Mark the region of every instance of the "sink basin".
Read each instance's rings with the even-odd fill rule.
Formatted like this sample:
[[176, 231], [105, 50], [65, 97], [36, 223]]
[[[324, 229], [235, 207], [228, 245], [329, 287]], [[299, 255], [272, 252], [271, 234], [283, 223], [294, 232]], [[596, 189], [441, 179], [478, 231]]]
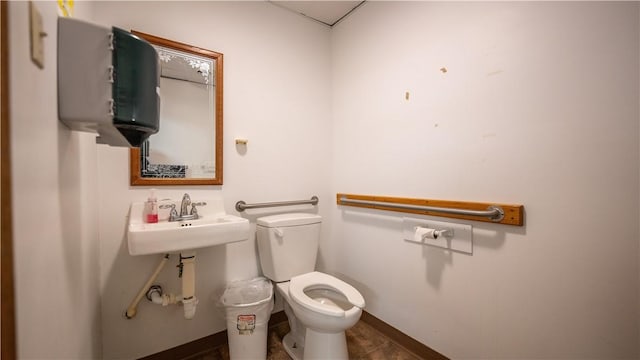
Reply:
[[[143, 222], [143, 212], [144, 202], [132, 203], [130, 209], [128, 227], [127, 232], [129, 255], [142, 255], [162, 253], [173, 253], [245, 240], [249, 238], [250, 225], [247, 219], [225, 213], [220, 199], [206, 199], [193, 202], [205, 201], [207, 205], [197, 207], [200, 216], [198, 219], [169, 222], [169, 209], [159, 209], [159, 223], [149, 223]], [[180, 209], [180, 203], [164, 201], [160, 204], [174, 203]]]

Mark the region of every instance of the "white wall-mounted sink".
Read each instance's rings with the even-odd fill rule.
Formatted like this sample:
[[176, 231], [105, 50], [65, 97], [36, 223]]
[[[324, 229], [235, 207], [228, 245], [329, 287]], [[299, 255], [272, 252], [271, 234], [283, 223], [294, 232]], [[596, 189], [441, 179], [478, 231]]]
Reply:
[[[207, 205], [197, 207], [200, 218], [193, 220], [189, 220], [169, 222], [169, 209], [159, 209], [159, 223], [144, 223], [143, 217], [144, 202], [131, 203], [127, 232], [129, 255], [142, 255], [162, 253], [173, 253], [245, 240], [249, 238], [250, 225], [248, 220], [237, 216], [225, 214], [221, 199], [199, 199], [193, 202], [206, 202]], [[180, 201], [174, 201], [168, 202], [164, 201], [160, 204], [174, 204], [180, 210]]]

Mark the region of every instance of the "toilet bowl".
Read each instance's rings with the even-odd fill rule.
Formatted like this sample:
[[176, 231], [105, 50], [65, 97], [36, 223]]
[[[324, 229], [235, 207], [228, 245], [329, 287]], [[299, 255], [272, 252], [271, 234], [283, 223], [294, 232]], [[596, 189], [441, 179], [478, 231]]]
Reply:
[[312, 272], [294, 277], [290, 281], [288, 290], [292, 308], [305, 326], [321, 332], [341, 332], [353, 326], [358, 320], [365, 302], [361, 294], [353, 287], [345, 282], [330, 275], [319, 272]]
[[[302, 334], [296, 339], [291, 337], [284, 340], [285, 350], [295, 359], [348, 359], [348, 353], [345, 335], [345, 331], [355, 325], [360, 318], [365, 302], [361, 294], [350, 285], [330, 275], [319, 272], [313, 272], [293, 277], [289, 282], [277, 283], [278, 290], [285, 299], [285, 304], [291, 307], [294, 317], [299, 322], [293, 326], [303, 327], [292, 332], [292, 334]], [[285, 311], [289, 310], [285, 306]]]

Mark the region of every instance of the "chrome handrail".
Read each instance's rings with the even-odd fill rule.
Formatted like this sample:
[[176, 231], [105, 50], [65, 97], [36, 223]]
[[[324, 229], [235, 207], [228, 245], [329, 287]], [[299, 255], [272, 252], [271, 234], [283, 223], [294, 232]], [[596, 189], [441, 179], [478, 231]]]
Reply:
[[244, 210], [251, 209], [271, 207], [289, 206], [298, 205], [307, 205], [305, 204], [317, 205], [320, 199], [316, 196], [312, 196], [311, 200], [302, 200], [288, 201], [274, 202], [262, 203], [248, 204], [244, 201], [238, 201], [235, 205], [235, 209], [239, 212], [243, 212]]
[[345, 197], [341, 197], [340, 202], [347, 205], [350, 203], [354, 204], [376, 206], [398, 209], [426, 211], [445, 213], [449, 214], [469, 216], [486, 217], [495, 222], [503, 221], [504, 216], [504, 211], [500, 206], [494, 205], [489, 206], [486, 210], [476, 210], [462, 209], [428, 206], [405, 204], [385, 202], [364, 200], [349, 199]]

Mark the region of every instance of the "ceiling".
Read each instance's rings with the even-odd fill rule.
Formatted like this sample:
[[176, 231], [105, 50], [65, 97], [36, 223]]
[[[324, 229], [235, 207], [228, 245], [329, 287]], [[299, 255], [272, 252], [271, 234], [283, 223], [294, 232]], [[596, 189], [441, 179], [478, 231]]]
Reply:
[[361, 0], [357, 1], [279, 1], [271, 0], [269, 2], [275, 5], [300, 14], [329, 26], [333, 26], [343, 18], [366, 1]]

